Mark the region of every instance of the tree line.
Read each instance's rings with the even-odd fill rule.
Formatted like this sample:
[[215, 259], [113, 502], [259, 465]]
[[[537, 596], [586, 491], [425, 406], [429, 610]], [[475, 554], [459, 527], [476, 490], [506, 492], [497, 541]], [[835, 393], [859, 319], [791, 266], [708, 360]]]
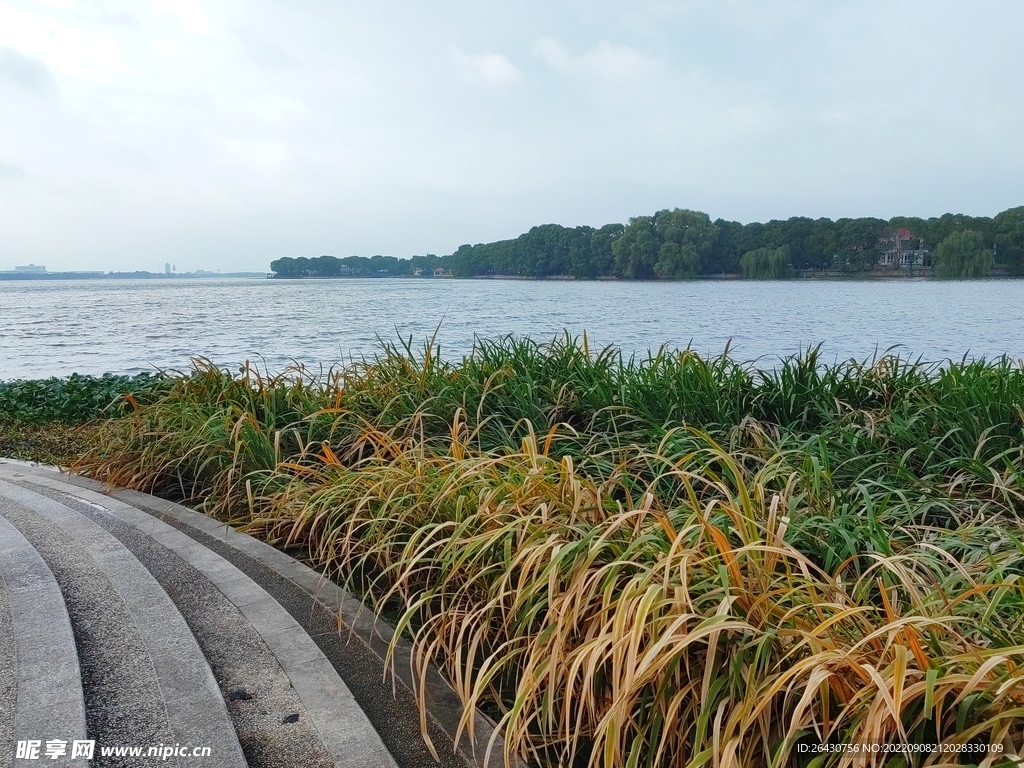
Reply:
[[725, 274], [765, 278], [786, 277], [799, 271], [828, 270], [855, 273], [876, 268], [886, 251], [911, 249], [930, 252], [936, 275], [951, 277], [985, 276], [995, 265], [1015, 274], [1024, 274], [1024, 209], [1024, 205], [987, 218], [953, 214], [925, 219], [916, 217], [817, 219], [802, 217], [747, 224], [719, 219], [712, 221], [706, 213], [682, 209], [666, 210], [598, 228], [540, 225], [514, 239], [460, 247], [450, 255], [349, 257], [281, 258], [270, 264], [277, 277], [352, 277], [433, 275], [436, 269], [456, 277], [504, 276], [645, 279], [673, 279]]

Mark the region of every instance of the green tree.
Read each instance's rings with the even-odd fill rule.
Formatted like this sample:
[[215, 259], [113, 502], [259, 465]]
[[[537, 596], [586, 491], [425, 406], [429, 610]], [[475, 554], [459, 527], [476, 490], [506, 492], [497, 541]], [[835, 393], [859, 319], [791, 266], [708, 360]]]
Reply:
[[793, 276], [793, 269], [787, 245], [776, 249], [761, 248], [749, 251], [741, 257], [740, 264], [744, 277], [751, 279], [777, 279]]
[[973, 230], [965, 230], [950, 234], [940, 243], [934, 254], [935, 276], [942, 278], [975, 278], [988, 276], [991, 270], [993, 259], [992, 253], [984, 248], [984, 238], [981, 233]]
[[657, 277], [679, 279], [697, 277], [701, 272], [701, 259], [693, 244], [682, 245], [672, 242], [662, 244], [658, 254], [658, 260], [655, 265], [654, 270]]
[[[783, 277], [796, 270], [828, 268], [854, 272], [872, 269], [886, 248], [915, 249], [919, 238], [923, 247], [933, 250], [956, 233], [975, 232], [1000, 266], [1024, 274], [1024, 206], [1005, 211], [993, 218], [949, 214], [926, 220], [914, 217], [840, 219], [836, 221], [801, 217], [745, 224], [721, 219], [712, 222], [706, 213], [683, 209], [662, 210], [651, 216], [636, 216], [626, 225], [615, 223], [596, 229], [584, 225], [572, 228], [551, 224], [537, 226], [516, 238], [461, 247], [447, 256], [414, 256], [410, 258], [352, 256], [340, 259], [331, 256], [274, 259], [270, 266], [278, 277], [366, 277], [412, 275], [417, 268], [425, 276], [440, 266], [458, 277], [509, 275], [540, 278], [567, 274], [581, 280], [615, 275], [626, 279], [685, 278], [714, 273], [744, 274], [753, 277]], [[939, 274], [987, 274], [992, 262], [981, 254], [965, 261], [951, 252]], [[897, 237], [900, 230], [909, 230], [911, 237]]]
[[805, 268], [816, 269], [825, 269], [831, 266], [840, 248], [839, 235], [835, 223], [827, 218], [818, 218], [813, 224], [805, 241]]
[[839, 237], [839, 250], [832, 265], [847, 272], [854, 272], [868, 270], [877, 262], [881, 252], [880, 241], [883, 232], [887, 225], [887, 221], [871, 218], [859, 218], [855, 219], [838, 219], [835, 224]]
[[741, 223], [722, 219], [718, 219], [714, 222], [716, 230], [716, 235], [711, 254], [708, 260], [705, 272], [709, 274], [722, 273], [730, 273], [734, 274], [740, 271], [739, 261], [740, 255], [738, 244], [743, 235], [744, 227]]
[[414, 275], [416, 270], [419, 269], [422, 276], [431, 276], [435, 269], [442, 266], [442, 260], [437, 256], [429, 253], [423, 256], [415, 255], [410, 259], [408, 270], [408, 274]]
[[684, 209], [658, 211], [654, 218], [654, 223], [657, 239], [660, 243], [657, 260], [654, 266], [655, 274], [661, 278], [691, 278], [700, 275], [704, 263], [709, 261], [715, 239], [716, 229], [707, 214]]
[[283, 257], [271, 262], [270, 267], [271, 271], [278, 277], [285, 278], [294, 278], [299, 276], [295, 259], [291, 257]]
[[993, 242], [993, 219], [986, 217], [974, 217], [963, 214], [953, 214], [947, 213], [940, 217], [929, 219], [928, 224], [928, 230], [925, 236], [926, 244], [930, 249], [935, 250], [939, 244], [952, 234], [969, 230], [980, 233], [984, 243], [989, 244]]
[[617, 223], [603, 226], [592, 234], [590, 244], [590, 251], [587, 270], [590, 277], [610, 276], [615, 274], [615, 260], [613, 252], [614, 243], [625, 231], [624, 225]]
[[1024, 206], [1008, 209], [994, 217], [993, 221], [995, 254], [994, 258], [997, 263], [1017, 273], [1024, 271]]
[[756, 247], [775, 249], [784, 247], [788, 248], [788, 255], [791, 264], [800, 269], [806, 269], [815, 266], [815, 259], [807, 257], [807, 241], [812, 233], [814, 221], [805, 217], [793, 217], [787, 220], [773, 220], [764, 225], [759, 242]]
[[620, 237], [615, 240], [612, 246], [616, 272], [620, 276], [631, 279], [649, 279], [655, 276], [654, 268], [660, 244], [658, 240], [653, 217], [647, 216], [632, 217]]

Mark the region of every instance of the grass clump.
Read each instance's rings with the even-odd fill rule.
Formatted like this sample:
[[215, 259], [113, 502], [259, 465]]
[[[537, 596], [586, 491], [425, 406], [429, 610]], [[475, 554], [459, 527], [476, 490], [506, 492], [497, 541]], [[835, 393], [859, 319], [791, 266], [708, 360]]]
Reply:
[[125, 416], [136, 404], [154, 402], [170, 387], [171, 376], [143, 373], [133, 376], [104, 375], [96, 377], [74, 374], [69, 377], [40, 380], [0, 381], [0, 455], [18, 459], [66, 466], [86, 452], [98, 442], [102, 420]]
[[[315, 376], [297, 368], [269, 378], [246, 366], [235, 375], [200, 360], [190, 375], [171, 380], [164, 395], [109, 423], [101, 443], [75, 469], [111, 482], [186, 499], [281, 546], [298, 546], [389, 615], [413, 642], [418, 673], [430, 662], [444, 670], [468, 709], [483, 708], [497, 720], [508, 752], [551, 765], [662, 766], [847, 765], [851, 754], [808, 755], [797, 748], [805, 742], [995, 744], [1007, 755], [1020, 753], [1024, 739], [1024, 486], [1024, 368], [1007, 359], [930, 365], [894, 357], [825, 366], [814, 349], [769, 369], [669, 349], [631, 360], [565, 336], [547, 345], [508, 338], [482, 342], [460, 363], [445, 362], [432, 348], [386, 345], [377, 358]], [[901, 762], [882, 753], [856, 764], [969, 764], [977, 753], [918, 753]]]
[[99, 439], [97, 433], [98, 427], [93, 425], [70, 425], [59, 422], [36, 424], [28, 424], [10, 419], [0, 414], [0, 456], [21, 460], [61, 466], [67, 466], [85, 454], [96, 445]]

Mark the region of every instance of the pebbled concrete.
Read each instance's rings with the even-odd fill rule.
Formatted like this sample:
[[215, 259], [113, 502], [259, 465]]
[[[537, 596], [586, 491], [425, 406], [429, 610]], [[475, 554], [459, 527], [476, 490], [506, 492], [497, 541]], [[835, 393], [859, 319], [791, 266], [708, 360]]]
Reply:
[[[400, 746], [422, 740], [407, 733], [402, 726], [412, 718], [419, 733], [419, 711], [412, 693], [417, 687], [411, 672], [412, 646], [404, 639], [397, 640], [394, 656], [394, 673], [400, 685], [392, 690], [402, 717], [397, 720], [389, 702], [381, 701], [381, 680], [391, 674], [384, 661], [394, 630], [343, 588], [285, 553], [196, 511], [138, 491], [105, 488], [102, 484], [88, 478], [68, 476], [69, 483], [103, 492], [156, 515], [236, 564], [271, 592], [308, 630], [340, 670], [395, 755]], [[429, 667], [426, 682], [428, 730], [443, 762], [450, 755], [441, 745], [451, 748], [463, 711], [459, 696], [434, 666]], [[455, 751], [466, 765], [482, 768], [503, 768], [503, 741], [495, 735], [493, 723], [478, 711], [473, 718], [473, 734], [464, 731]], [[513, 759], [512, 766], [522, 768], [526, 764]], [[388, 730], [394, 730], [395, 745], [389, 739]], [[418, 753], [409, 758], [424, 760]]]
[[[131, 621], [126, 621], [127, 611], [117, 593], [98, 566], [71, 537], [38, 519], [37, 515], [19, 508], [12, 511], [8, 505], [3, 514], [14, 521], [51, 568], [63, 594], [74, 633], [80, 661], [81, 685], [84, 693], [89, 737], [104, 745], [124, 745], [142, 743], [172, 743], [173, 737], [159, 694], [158, 683], [144, 645]], [[95, 764], [106, 767], [120, 762], [130, 768], [144, 764], [138, 760], [112, 761], [98, 757]]]
[[[217, 681], [250, 768], [289, 768], [297, 764], [307, 768], [330, 768], [335, 764], [284, 671], [260, 635], [218, 588], [199, 572], [140, 530], [121, 520], [97, 503], [89, 503], [49, 486], [33, 485], [37, 492], [67, 505], [96, 522], [123, 543], [150, 572], [170, 597], [190, 627]], [[297, 722], [286, 722], [287, 718], [296, 716]]]
[[[372, 612], [336, 584], [285, 554], [253, 538], [229, 528], [208, 517], [166, 501], [132, 491], [114, 490], [111, 494], [151, 511], [238, 566], [272, 595], [303, 626], [335, 666], [401, 766], [424, 766], [503, 768], [502, 742], [498, 739], [487, 762], [484, 758], [493, 727], [482, 715], [477, 715], [475, 739], [464, 733], [457, 751], [453, 746], [455, 730], [462, 708], [456, 693], [434, 668], [427, 677], [428, 701], [427, 730], [438, 754], [436, 761], [424, 745], [420, 728], [421, 718], [413, 692], [409, 661], [412, 649], [401, 639], [395, 656], [396, 686], [391, 681], [391, 671], [384, 661], [392, 629], [383, 621], [375, 619]], [[84, 478], [72, 478], [77, 481], [94, 482]]]
[[469, 764], [462, 753], [456, 753], [447, 734], [429, 716], [427, 722], [428, 731], [438, 754], [437, 761], [430, 753], [423, 740], [420, 729], [420, 716], [412, 692], [403, 685], [393, 685], [382, 659], [362, 643], [360, 638], [351, 634], [348, 627], [339, 625], [338, 615], [308, 593], [263, 564], [247, 558], [223, 543], [193, 531], [192, 536], [234, 563], [256, 581], [284, 607], [303, 627], [335, 667], [399, 764], [405, 768], [464, 768]]
[[4, 555], [0, 553], [0, 766], [13, 765], [14, 744], [15, 680], [15, 671], [16, 651], [14, 645], [14, 629], [10, 612], [6, 586], [2, 573], [2, 568]]
[[[313, 725], [338, 768], [362, 768], [366, 766], [395, 767], [396, 763], [347, 687], [323, 653], [291, 615], [247, 576], [229, 562], [181, 532], [128, 504], [84, 489], [76, 489], [71, 494], [64, 483], [64, 493], [72, 496], [98, 510], [104, 510], [134, 528], [190, 565], [219, 590], [241, 613], [274, 655], [290, 681]], [[59, 491], [63, 485], [52, 477], [37, 476], [21, 478]], [[16, 474], [7, 474], [9, 480], [18, 480]]]
[[[386, 682], [391, 673], [383, 662], [392, 629], [342, 588], [289, 556], [218, 521], [168, 501], [134, 491], [113, 488], [88, 478], [65, 475], [50, 467], [0, 460], [0, 474], [21, 473], [34, 478], [48, 478], [75, 495], [80, 487], [94, 492], [98, 504], [116, 499], [169, 524], [238, 567], [278, 601], [312, 637], [337, 670], [402, 768], [425, 766], [496, 768], [504, 765], [502, 740], [494, 734], [493, 724], [482, 714], [475, 713], [473, 738], [464, 732], [456, 751], [452, 745], [457, 724], [462, 714], [461, 704], [453, 689], [436, 669], [430, 668], [427, 681], [427, 730], [438, 751], [439, 763], [432, 758], [420, 736], [420, 717], [413, 694], [409, 663], [412, 648], [400, 638], [395, 656], [395, 681]], [[526, 765], [514, 760], [513, 766]]]
[[[0, 573], [3, 595], [0, 622], [0, 659], [5, 669], [0, 674], [0, 711], [0, 763], [13, 764], [12, 748], [16, 741], [58, 739], [69, 741], [84, 739], [86, 732], [85, 711], [78, 657], [70, 622], [61, 593], [53, 574], [33, 547], [5, 517], [0, 516]], [[56, 765], [71, 765], [69, 754], [47, 762]], [[0, 503], [0, 514], [6, 511]]]
[[[0, 479], [0, 496], [19, 508], [4, 513], [29, 538], [57, 576], [70, 611], [79, 612], [75, 628], [83, 655], [93, 655], [82, 676], [94, 699], [89, 713], [112, 738], [107, 743], [133, 745], [175, 744], [210, 746], [218, 766], [241, 768], [247, 765], [214, 678], [190, 630], [165, 592], [122, 544], [96, 524], [66, 506]], [[180, 757], [175, 760], [180, 768], [208, 765], [210, 758]], [[118, 758], [117, 766], [127, 762]]]

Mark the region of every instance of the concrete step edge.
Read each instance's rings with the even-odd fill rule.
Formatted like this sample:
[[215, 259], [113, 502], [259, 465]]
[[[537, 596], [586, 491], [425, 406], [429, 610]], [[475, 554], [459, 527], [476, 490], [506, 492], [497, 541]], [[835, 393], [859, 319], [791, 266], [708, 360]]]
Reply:
[[47, 740], [56, 739], [64, 742], [65, 755], [47, 763], [68, 766], [74, 742], [87, 739], [84, 698], [76, 644], [64, 599], [53, 573], [32, 545], [13, 524], [0, 514], [0, 589], [6, 590], [11, 617], [14, 652], [15, 697], [12, 742], [39, 741], [41, 755]]
[[263, 589], [234, 565], [161, 520], [115, 497], [67, 484], [61, 477], [36, 476], [31, 480], [98, 507], [145, 534], [201, 573], [235, 605], [260, 635], [283, 669], [338, 768], [360, 768], [364, 766], [395, 767], [395, 762], [373, 727], [332, 665], [301, 626]]
[[[153, 516], [171, 518], [184, 526], [216, 539], [240, 553], [276, 572], [340, 617], [347, 629], [383, 661], [394, 632], [391, 626], [378, 617], [358, 599], [321, 574], [270, 545], [199, 512], [149, 494], [113, 487], [93, 479], [63, 472], [49, 466], [1, 459], [0, 470], [5, 462], [26, 472], [57, 478], [69, 485], [89, 490], [104, 496], [120, 500]], [[483, 713], [477, 711], [474, 715], [473, 735], [463, 732], [458, 751], [469, 765], [479, 768], [504, 768], [504, 741], [495, 731], [495, 724]], [[435, 666], [431, 664], [426, 679], [426, 694], [428, 714], [453, 741], [463, 712], [461, 701], [455, 690]], [[407, 688], [414, 691], [418, 685], [412, 674], [412, 646], [406, 639], [399, 638], [393, 655], [395, 676]], [[510, 768], [525, 768], [525, 762], [513, 757]]]
[[[128, 612], [126, 619], [133, 623], [147, 650], [156, 675], [162, 701], [176, 740], [182, 744], [211, 747], [217, 759], [218, 766], [243, 768], [247, 765], [218, 685], [190, 629], [167, 594], [146, 569], [122, 543], [95, 523], [76, 511], [0, 477], [0, 496], [36, 514], [79, 542], [120, 595]], [[201, 759], [178, 758], [181, 765], [201, 765]]]

